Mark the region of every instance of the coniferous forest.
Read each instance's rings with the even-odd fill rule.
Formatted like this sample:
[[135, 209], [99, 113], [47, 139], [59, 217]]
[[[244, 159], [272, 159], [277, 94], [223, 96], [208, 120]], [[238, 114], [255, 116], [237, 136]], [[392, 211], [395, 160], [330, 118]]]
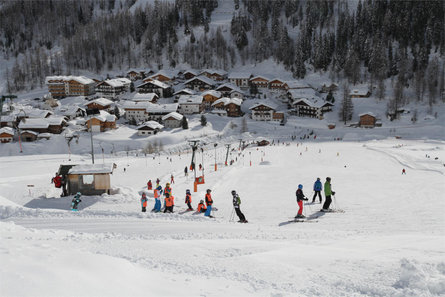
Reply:
[[174, 68], [181, 64], [197, 69], [214, 68], [229, 70], [239, 65], [272, 59], [293, 73], [294, 78], [303, 78], [310, 72], [327, 72], [338, 79], [346, 78], [352, 85], [363, 81], [375, 86], [383, 98], [386, 78], [394, 79], [394, 104], [404, 104], [403, 90], [409, 87], [415, 91], [415, 100], [427, 101], [430, 105], [439, 100], [444, 89], [444, 74], [445, 32], [444, 27], [445, 1], [409, 1], [387, 0], [344, 1], [253, 0], [225, 0], [234, 4], [229, 28], [212, 25], [212, 14], [221, 2], [216, 0], [196, 0], [156, 1], [152, 4], [133, 6], [137, 1], [99, 0], [46, 0], [42, 1], [0, 1], [0, 50], [5, 60], [15, 59], [15, 64], [4, 71], [10, 92], [42, 86], [47, 75], [72, 74], [85, 70], [100, 74], [118, 70], [124, 71], [130, 68]]

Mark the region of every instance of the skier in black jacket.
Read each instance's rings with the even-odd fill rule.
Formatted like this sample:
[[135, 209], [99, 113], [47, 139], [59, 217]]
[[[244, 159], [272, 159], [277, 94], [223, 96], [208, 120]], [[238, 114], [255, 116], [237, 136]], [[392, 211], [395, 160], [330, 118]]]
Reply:
[[77, 210], [78, 205], [82, 200], [80, 199], [81, 195], [81, 193], [79, 192], [73, 197], [72, 202], [72, 209], [73, 211], [77, 211], [78, 209]]
[[238, 222], [242, 223], [246, 223], [248, 222], [245, 217], [243, 213], [241, 212], [240, 207], [241, 201], [239, 196], [234, 189], [231, 193], [232, 193], [233, 199], [233, 205], [236, 213], [239, 218], [239, 220]]
[[307, 201], [309, 199], [307, 198], [306, 198], [303, 192], [303, 185], [299, 184], [301, 185], [298, 185], [298, 190], [297, 188], [296, 195], [297, 203], [299, 207], [299, 210], [297, 216], [294, 218], [305, 218], [305, 216], [303, 214], [303, 201]]

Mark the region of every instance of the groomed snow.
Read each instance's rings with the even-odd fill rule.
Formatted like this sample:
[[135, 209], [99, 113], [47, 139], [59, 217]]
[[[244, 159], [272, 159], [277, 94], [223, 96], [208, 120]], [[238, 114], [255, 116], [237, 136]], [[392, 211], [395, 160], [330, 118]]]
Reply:
[[[249, 147], [238, 155], [238, 140], [224, 139], [216, 148], [218, 171], [214, 171], [215, 149], [209, 142], [203, 155], [198, 150], [196, 162], [204, 163], [205, 183], [192, 196], [194, 208], [204, 196], [205, 190], [210, 187], [216, 208], [215, 219], [206, 219], [201, 214], [183, 213], [185, 189], [193, 189], [192, 176], [184, 177], [183, 168], [190, 164], [190, 151], [168, 155], [104, 155], [104, 162], [118, 164], [111, 177], [112, 195], [84, 197], [77, 213], [69, 211], [71, 197], [59, 198], [60, 190], [53, 187], [50, 180], [60, 164], [90, 164], [89, 156], [73, 155], [70, 163], [67, 155], [36, 155], [0, 157], [0, 275], [2, 296], [336, 296], [441, 296], [445, 294], [444, 228], [445, 224], [444, 176], [445, 142], [438, 140], [408, 140], [389, 138], [382, 140], [293, 142], [281, 139], [279, 146], [275, 137], [274, 146]], [[321, 204], [305, 204], [305, 216], [318, 217], [315, 223], [287, 223], [296, 213], [295, 191], [298, 184], [303, 184], [305, 195], [311, 198], [313, 183], [318, 176], [324, 181], [326, 176], [332, 177], [332, 187], [336, 194], [332, 207], [344, 209], [345, 213], [318, 213]], [[153, 192], [146, 189], [146, 182], [160, 177], [163, 187], [172, 174], [176, 177], [172, 187], [176, 205], [174, 214], [141, 213], [139, 200], [141, 192], [147, 192], [149, 199], [148, 209], [153, 208]], [[230, 191], [236, 189], [242, 200], [241, 209], [249, 221], [248, 225], [229, 222], [232, 211]], [[225, 151], [223, 144], [229, 141], [235, 149], [229, 157], [235, 164], [224, 167]], [[406, 169], [407, 175], [401, 175], [402, 168]], [[100, 156], [96, 156], [96, 162], [102, 163]]]

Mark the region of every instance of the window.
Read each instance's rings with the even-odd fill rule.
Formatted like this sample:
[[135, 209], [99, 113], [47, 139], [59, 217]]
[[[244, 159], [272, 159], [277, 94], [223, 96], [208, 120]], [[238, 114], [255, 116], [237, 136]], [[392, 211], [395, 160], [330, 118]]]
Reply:
[[92, 175], [84, 175], [82, 176], [83, 182], [83, 184], [90, 185], [92, 185], [94, 182], [94, 176]]

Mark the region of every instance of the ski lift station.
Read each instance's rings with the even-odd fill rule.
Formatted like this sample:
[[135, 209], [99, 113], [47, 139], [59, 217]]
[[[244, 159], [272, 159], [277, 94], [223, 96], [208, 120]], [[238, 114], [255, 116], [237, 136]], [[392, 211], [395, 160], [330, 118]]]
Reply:
[[110, 194], [111, 187], [110, 178], [110, 174], [112, 174], [116, 164], [84, 164], [82, 165], [60, 165], [59, 172], [60, 175], [66, 175], [67, 189], [69, 195], [73, 195], [79, 192], [83, 195], [100, 195], [104, 193]]

